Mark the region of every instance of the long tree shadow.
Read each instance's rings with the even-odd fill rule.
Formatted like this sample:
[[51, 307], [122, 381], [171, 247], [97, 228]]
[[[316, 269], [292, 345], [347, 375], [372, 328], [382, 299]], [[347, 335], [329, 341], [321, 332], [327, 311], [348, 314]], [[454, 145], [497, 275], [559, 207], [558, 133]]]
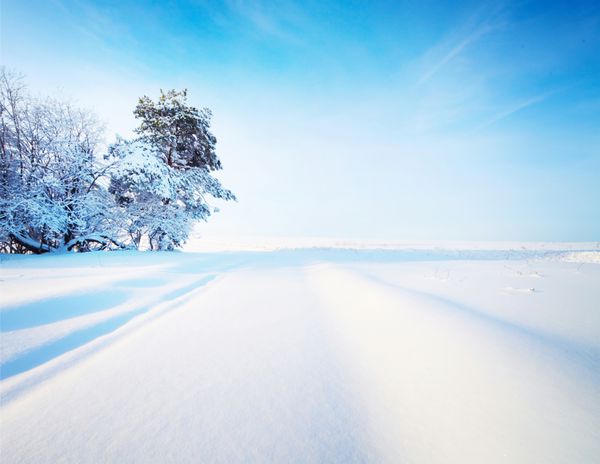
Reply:
[[[137, 316], [147, 312], [153, 306], [145, 306], [111, 318], [93, 326], [72, 333], [58, 340], [36, 348], [0, 366], [0, 381], [37, 367], [65, 353], [80, 347], [102, 336], [113, 332]], [[214, 279], [216, 275], [208, 275], [184, 287], [180, 288], [160, 297], [157, 303], [170, 301], [184, 296], [207, 284]]]
[[118, 305], [126, 301], [128, 293], [122, 290], [104, 289], [104, 290], [64, 296], [38, 301], [23, 305], [3, 309], [0, 313], [0, 331], [5, 332], [35, 327], [105, 310]]
[[211, 281], [216, 278], [216, 275], [212, 274], [203, 277], [200, 279], [186, 286], [179, 288], [168, 293], [164, 295], [159, 299], [162, 301], [167, 301], [175, 299], [185, 295], [185, 294], [189, 293], [202, 286], [207, 285]]
[[54, 342], [42, 346], [30, 351], [19, 357], [6, 363], [0, 367], [0, 379], [5, 379], [31, 369], [53, 359], [58, 356], [81, 346], [101, 336], [112, 332], [134, 318], [134, 317], [147, 311], [147, 308], [142, 308], [110, 319], [94, 326], [72, 333]]

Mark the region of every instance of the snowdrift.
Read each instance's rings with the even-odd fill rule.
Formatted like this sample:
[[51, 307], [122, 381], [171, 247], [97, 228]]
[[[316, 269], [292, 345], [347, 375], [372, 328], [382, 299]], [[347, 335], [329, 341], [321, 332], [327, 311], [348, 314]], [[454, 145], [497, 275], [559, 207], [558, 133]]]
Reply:
[[243, 462], [592, 463], [600, 458], [600, 269], [597, 251], [573, 248], [462, 248], [361, 249], [289, 249], [267, 252], [173, 253], [124, 252], [1, 258], [1, 445], [3, 462]]

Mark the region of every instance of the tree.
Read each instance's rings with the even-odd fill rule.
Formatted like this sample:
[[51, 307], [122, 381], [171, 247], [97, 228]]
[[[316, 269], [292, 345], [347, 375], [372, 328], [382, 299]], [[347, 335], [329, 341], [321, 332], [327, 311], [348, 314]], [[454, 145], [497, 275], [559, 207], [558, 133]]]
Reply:
[[178, 91], [172, 90], [165, 93], [161, 90], [159, 100], [155, 103], [148, 96], [141, 97], [134, 111], [135, 117], [141, 120], [140, 125], [136, 130], [142, 140], [152, 146], [158, 148], [167, 165], [175, 169], [183, 169], [195, 167], [213, 171], [222, 169], [222, 165], [215, 152], [216, 137], [209, 131], [212, 114], [208, 107], [199, 110], [187, 104], [187, 90]]
[[117, 226], [112, 209], [114, 202], [107, 190], [100, 185], [100, 180], [106, 173], [107, 167], [97, 163], [96, 155], [102, 136], [102, 127], [90, 112], [75, 108], [67, 103], [51, 99], [41, 100], [31, 98], [26, 92], [22, 77], [3, 68], [0, 73], [0, 245], [4, 251], [41, 253], [62, 248], [81, 250], [117, 245]]
[[161, 93], [158, 104], [143, 96], [135, 109], [135, 116], [141, 120], [137, 138], [130, 141], [119, 139], [103, 157], [98, 156], [103, 134], [102, 127], [92, 113], [74, 107], [67, 103], [53, 99], [39, 100], [28, 96], [21, 77], [2, 68], [0, 74], [0, 251], [19, 253], [27, 252], [40, 253], [62, 249], [80, 251], [148, 246], [154, 250], [169, 250], [182, 245], [188, 237], [194, 221], [207, 219], [215, 209], [208, 204], [207, 197], [235, 200], [233, 193], [223, 187], [211, 173], [222, 168], [215, 151], [216, 140], [210, 131], [210, 113], [208, 109], [199, 110], [188, 105], [186, 91]]
[[120, 206], [125, 209], [128, 220], [127, 231], [133, 242], [139, 246], [143, 237], [147, 237], [151, 249], [171, 249], [182, 245], [189, 235], [194, 221], [207, 219], [214, 210], [207, 202], [207, 196], [225, 200], [235, 200], [234, 194], [223, 187], [210, 172], [223, 169], [215, 151], [216, 138], [210, 131], [210, 109], [199, 110], [187, 104], [187, 91], [172, 90], [166, 93], [162, 92], [156, 103], [146, 96], [140, 99], [133, 114], [140, 120], [140, 125], [136, 130], [138, 138], [132, 141], [120, 140], [109, 149], [109, 159], [118, 160], [117, 166], [113, 172], [110, 188]]

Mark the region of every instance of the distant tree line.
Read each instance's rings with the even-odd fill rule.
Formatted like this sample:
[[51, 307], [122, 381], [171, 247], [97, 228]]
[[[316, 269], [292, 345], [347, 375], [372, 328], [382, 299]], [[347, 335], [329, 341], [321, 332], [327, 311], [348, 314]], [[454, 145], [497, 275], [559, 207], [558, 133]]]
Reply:
[[146, 247], [153, 250], [171, 250], [181, 246], [188, 237], [195, 221], [207, 219], [215, 209], [208, 204], [208, 197], [235, 201], [234, 194], [223, 187], [212, 173], [223, 168], [215, 150], [216, 139], [210, 131], [211, 112], [207, 108], [199, 110], [187, 104], [187, 90], [162, 92], [156, 102], [145, 96], [139, 100], [133, 114], [141, 122], [132, 140], [119, 139], [105, 149], [103, 143], [103, 127], [92, 113], [58, 100], [33, 98], [28, 93], [21, 76], [3, 68], [0, 72], [0, 251], [11, 253], [41, 253], [59, 250], [76, 251], [123, 249]]

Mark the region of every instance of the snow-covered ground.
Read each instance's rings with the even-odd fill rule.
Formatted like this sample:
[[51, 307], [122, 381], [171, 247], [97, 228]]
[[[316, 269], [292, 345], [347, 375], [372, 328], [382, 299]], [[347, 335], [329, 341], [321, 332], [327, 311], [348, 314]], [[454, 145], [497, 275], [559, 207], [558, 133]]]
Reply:
[[76, 255], [0, 257], [1, 323], [1, 391], [0, 456], [2, 463], [89, 462], [211, 462], [228, 463], [268, 462], [561, 463], [600, 463], [600, 252], [591, 244], [460, 245], [315, 243], [321, 248], [298, 249], [287, 245], [249, 247], [279, 251], [234, 251], [214, 253], [96, 253]]

